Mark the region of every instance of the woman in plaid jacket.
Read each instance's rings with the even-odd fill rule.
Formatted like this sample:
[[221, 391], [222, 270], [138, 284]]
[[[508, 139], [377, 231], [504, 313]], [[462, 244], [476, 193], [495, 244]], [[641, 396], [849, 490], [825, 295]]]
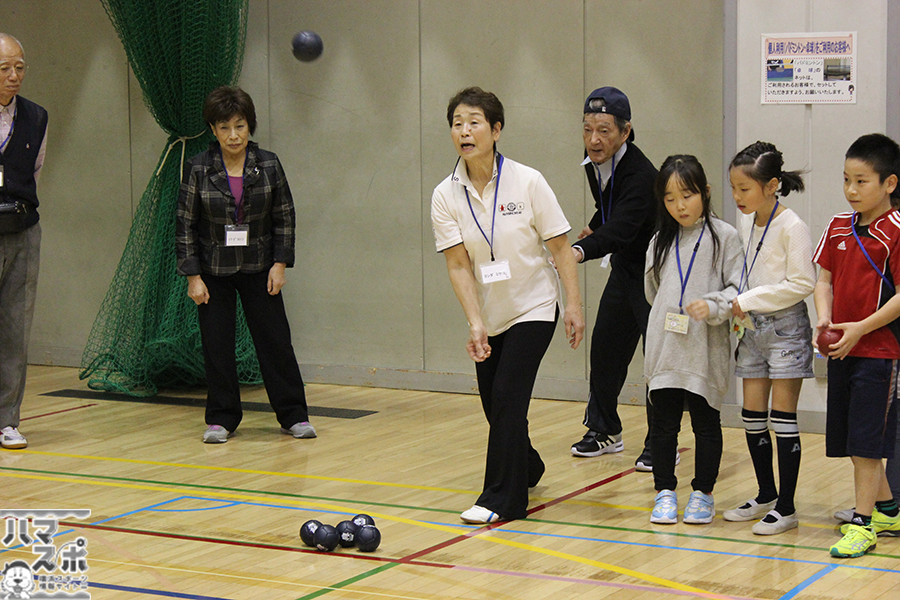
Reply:
[[242, 417], [235, 352], [236, 297], [239, 293], [270, 401], [283, 431], [297, 438], [316, 438], [316, 431], [309, 422], [303, 382], [294, 353], [281, 291], [285, 282], [284, 269], [294, 265], [295, 210], [287, 180], [277, 156], [248, 140], [256, 128], [255, 108], [249, 95], [239, 88], [223, 86], [212, 91], [204, 103], [203, 115], [216, 137], [207, 150], [191, 158], [185, 166], [179, 197], [176, 234], [178, 273], [188, 278], [188, 296], [197, 304], [208, 389], [206, 416], [207, 429], [202, 440], [207, 443], [224, 443], [239, 425]]

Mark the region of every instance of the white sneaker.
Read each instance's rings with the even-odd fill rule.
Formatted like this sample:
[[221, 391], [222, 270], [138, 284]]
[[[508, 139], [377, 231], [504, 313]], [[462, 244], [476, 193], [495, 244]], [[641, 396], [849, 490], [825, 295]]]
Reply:
[[477, 524], [487, 524], [496, 522], [501, 520], [500, 515], [486, 508], [474, 504], [471, 508], [461, 513], [460, 517], [463, 522]]
[[230, 434], [230, 432], [220, 425], [209, 425], [203, 436], [203, 443], [225, 443]]
[[764, 519], [772, 516], [775, 520], [771, 523], [761, 520], [753, 525], [752, 532], [757, 535], [774, 535], [779, 534], [794, 528], [798, 528], [799, 522], [795, 515], [782, 516], [779, 512], [773, 509], [769, 511]]
[[308, 422], [300, 422], [294, 424], [288, 429], [282, 428], [280, 429], [281, 433], [291, 435], [295, 438], [302, 439], [316, 438], [317, 436], [316, 431], [312, 425]]
[[756, 520], [767, 514], [771, 510], [776, 506], [777, 499], [765, 504], [760, 504], [754, 499], [750, 499], [742, 505], [737, 508], [724, 511], [723, 516], [724, 520], [734, 522], [740, 522]]
[[650, 523], [665, 524], [672, 524], [677, 523], [677, 497], [675, 492], [671, 490], [661, 490], [655, 497], [655, 502], [650, 519]]
[[17, 428], [10, 426], [0, 429], [0, 444], [3, 448], [10, 449], [21, 449], [27, 447], [27, 440], [22, 434], [18, 432]]

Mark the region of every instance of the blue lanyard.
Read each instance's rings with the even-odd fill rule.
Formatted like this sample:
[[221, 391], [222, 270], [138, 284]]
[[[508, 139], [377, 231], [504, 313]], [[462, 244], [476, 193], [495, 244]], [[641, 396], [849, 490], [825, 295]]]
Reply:
[[17, 113], [18, 109], [18, 103], [17, 101], [13, 116], [13, 120], [9, 131], [5, 139], [1, 145], [0, 143], [0, 152], [2, 152], [9, 141], [14, 131], [16, 120]]
[[491, 236], [489, 240], [475, 215], [467, 189], [463, 186], [471, 213], [479, 230], [489, 245], [492, 263], [495, 260], [493, 248], [494, 226], [496, 218], [497, 197], [498, 197], [500, 178], [504, 159], [502, 155], [497, 153], [498, 160], [497, 175], [495, 186], [495, 193], [491, 229]]
[[598, 189], [600, 198], [601, 220], [601, 224], [605, 224], [611, 213], [614, 185], [615, 163], [615, 153], [612, 158], [612, 169], [609, 181], [610, 192], [609, 197], [609, 209], [608, 207], [609, 216], [607, 216], [607, 210], [605, 210], [602, 196], [603, 192], [601, 178], [599, 171], [599, 164], [597, 169]]
[[857, 221], [859, 213], [858, 212], [854, 212], [851, 219], [851, 231], [859, 247], [870, 264], [879, 275], [891, 291], [893, 293], [895, 293], [895, 286], [888, 280], [883, 271], [878, 268], [864, 247], [855, 229], [855, 222]]
[[697, 252], [705, 230], [705, 223], [704, 223], [697, 241], [694, 246], [690, 262], [686, 274], [682, 274], [679, 244], [680, 237], [678, 232], [676, 232], [676, 257], [678, 265], [679, 276], [681, 283], [681, 295], [679, 301], [679, 309], [683, 314], [683, 299], [687, 284]]
[[[762, 246], [762, 244], [775, 213], [780, 205], [777, 199], [775, 205], [767, 221], [765, 228], [759, 241], [752, 261], [749, 268], [747, 266], [747, 259], [753, 234], [753, 227], [752, 225], [749, 233], [747, 249], [745, 253], [742, 275], [739, 287], [738, 294], [742, 293], [743, 289], [745, 275], [747, 284], [749, 287], [749, 275], [755, 263]], [[755, 217], [754, 224], [755, 226]]]
[[[247, 149], [245, 147], [245, 155], [244, 164], [242, 168], [241, 175], [241, 187], [243, 191], [244, 185], [244, 172], [246, 168], [246, 165], [248, 153]], [[238, 220], [238, 215], [239, 207], [237, 203], [237, 198], [235, 205], [234, 218], [234, 222], [239, 225], [241, 224]], [[220, 144], [220, 157], [222, 161], [224, 169], [226, 173], [226, 182], [228, 182], [228, 176], [227, 169], [225, 165], [224, 157]], [[244, 198], [242, 193], [241, 204], [243, 205]], [[230, 183], [229, 188], [230, 190]]]

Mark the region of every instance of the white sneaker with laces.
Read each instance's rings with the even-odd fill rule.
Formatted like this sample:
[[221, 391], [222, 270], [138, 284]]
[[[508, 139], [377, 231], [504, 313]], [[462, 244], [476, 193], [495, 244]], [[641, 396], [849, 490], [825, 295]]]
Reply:
[[21, 449], [27, 447], [27, 439], [14, 427], [8, 426], [1, 429], [0, 432], [0, 444], [3, 448], [10, 449]]

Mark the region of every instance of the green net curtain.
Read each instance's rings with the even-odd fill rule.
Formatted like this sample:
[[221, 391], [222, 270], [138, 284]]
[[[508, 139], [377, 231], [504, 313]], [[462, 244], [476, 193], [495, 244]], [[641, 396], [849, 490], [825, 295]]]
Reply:
[[[169, 139], [135, 213], [129, 237], [112, 282], [93, 325], [82, 361], [80, 376], [91, 388], [143, 396], [154, 395], [158, 388], [202, 384], [205, 380], [195, 304], [186, 296], [186, 278], [176, 275], [175, 220], [182, 161], [205, 149], [213, 136], [202, 118], [202, 104], [209, 91], [220, 85], [234, 85], [239, 75], [243, 59], [249, 0], [101, 0], [124, 46], [129, 63], [141, 87], [145, 103]], [[239, 309], [237, 345], [239, 378], [244, 383], [260, 383], [261, 375], [243, 314]]]

